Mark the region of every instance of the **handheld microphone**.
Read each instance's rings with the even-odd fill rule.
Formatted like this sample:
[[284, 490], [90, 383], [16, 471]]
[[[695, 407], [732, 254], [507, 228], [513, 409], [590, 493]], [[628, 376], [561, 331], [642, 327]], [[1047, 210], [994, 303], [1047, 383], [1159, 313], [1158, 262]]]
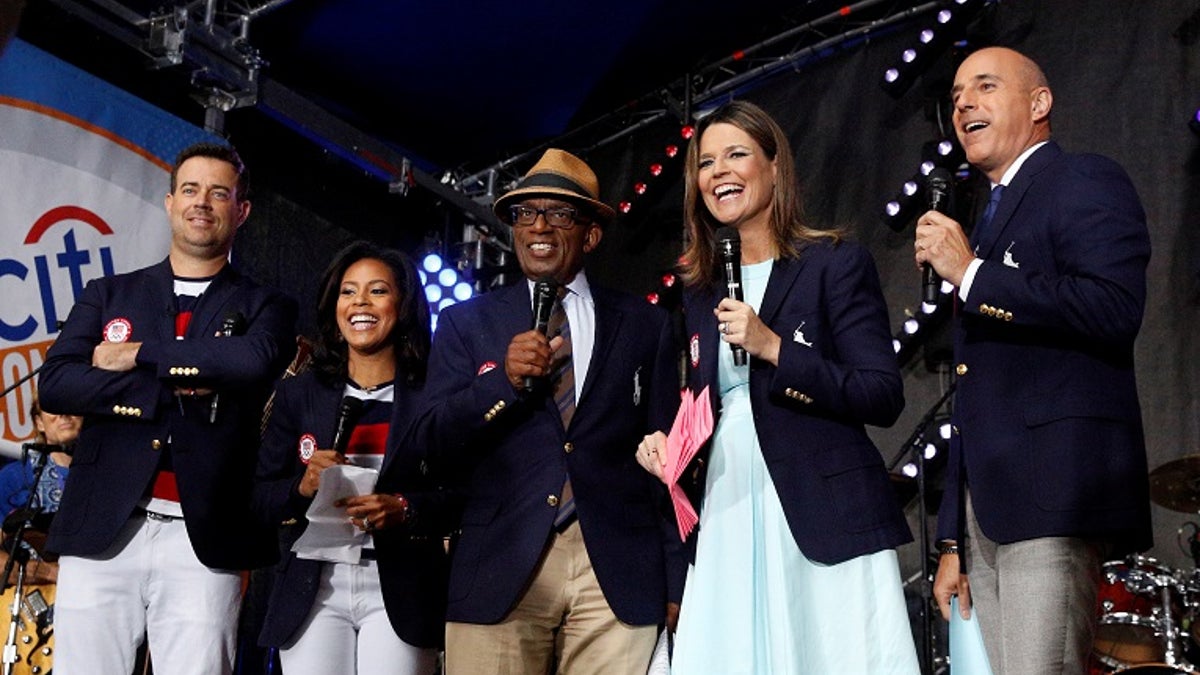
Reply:
[[[946, 213], [949, 209], [950, 193], [952, 178], [949, 170], [943, 167], [935, 167], [927, 177], [926, 190], [930, 210]], [[926, 262], [922, 264], [923, 288], [923, 302], [932, 305], [937, 303], [941, 279], [930, 263]]]
[[[558, 285], [555, 279], [549, 276], [543, 276], [535, 282], [533, 292], [533, 324], [532, 329], [538, 331], [543, 335], [547, 335], [549, 321], [557, 295]], [[531, 376], [525, 376], [524, 381], [524, 389], [528, 391], [533, 389], [535, 385], [535, 379]]]
[[[219, 335], [225, 337], [229, 337], [242, 334], [246, 329], [246, 318], [242, 312], [233, 312], [225, 316], [222, 322], [222, 326]], [[219, 393], [214, 393], [210, 407], [210, 424], [214, 424], [216, 420], [219, 402]]]
[[[741, 280], [741, 264], [740, 235], [736, 229], [727, 225], [716, 230], [715, 235], [717, 246], [717, 252], [723, 263], [723, 275], [727, 297], [739, 301], [743, 301], [743, 292]], [[730, 344], [735, 366], [742, 366], [747, 364], [747, 353], [741, 345]]]
[[363, 407], [363, 401], [353, 396], [344, 396], [340, 402], [333, 439], [332, 449], [339, 454], [344, 455], [349, 443], [352, 430]]

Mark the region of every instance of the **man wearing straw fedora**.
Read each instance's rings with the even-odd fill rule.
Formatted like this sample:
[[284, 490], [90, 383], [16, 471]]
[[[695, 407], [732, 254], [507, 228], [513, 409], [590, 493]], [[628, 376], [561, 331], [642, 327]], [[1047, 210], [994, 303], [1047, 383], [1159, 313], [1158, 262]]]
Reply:
[[[447, 672], [451, 675], [490, 673], [645, 674], [669, 597], [680, 597], [682, 575], [675, 575], [668, 591], [668, 549], [679, 540], [662, 514], [663, 488], [634, 462], [634, 450], [645, 433], [669, 426], [679, 399], [673, 344], [667, 313], [638, 298], [589, 284], [583, 257], [597, 246], [614, 210], [599, 199], [598, 179], [585, 161], [553, 148], [494, 207], [496, 215], [513, 226], [514, 251], [527, 280], [442, 311], [432, 350], [427, 390], [431, 402], [410, 429], [410, 441], [434, 447], [443, 464], [465, 471], [469, 495], [451, 569], [447, 634]], [[549, 279], [556, 291], [544, 302], [553, 306], [545, 333], [535, 329], [535, 287]]]

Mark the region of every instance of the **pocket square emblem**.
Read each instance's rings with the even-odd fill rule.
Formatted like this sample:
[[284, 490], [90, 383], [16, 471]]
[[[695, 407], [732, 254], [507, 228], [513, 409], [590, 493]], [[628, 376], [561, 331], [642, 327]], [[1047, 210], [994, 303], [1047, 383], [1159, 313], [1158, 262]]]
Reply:
[[1013, 240], [1005, 250], [1003, 258], [1003, 264], [1012, 268], [1019, 268], [1020, 263], [1014, 260], [1011, 250], [1015, 244]]
[[810, 348], [815, 345], [806, 339], [802, 329], [806, 322], [802, 321], [800, 325], [795, 330], [793, 334], [793, 341]]

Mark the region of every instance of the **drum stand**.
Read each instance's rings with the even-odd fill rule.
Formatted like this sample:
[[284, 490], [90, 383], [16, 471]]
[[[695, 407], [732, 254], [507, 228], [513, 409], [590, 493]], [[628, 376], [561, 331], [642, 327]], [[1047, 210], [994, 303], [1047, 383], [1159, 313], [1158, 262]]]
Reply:
[[60, 446], [27, 443], [23, 447], [27, 454], [30, 449], [38, 450], [33, 463], [33, 479], [25, 506], [4, 520], [6, 532], [11, 522], [16, 524], [12, 537], [5, 540], [5, 545], [9, 553], [8, 559], [4, 566], [0, 592], [6, 591], [14, 563], [19, 562], [10, 615], [10, 622], [6, 640], [0, 660], [3, 665], [3, 675], [11, 675], [18, 658], [16, 641], [22, 603], [24, 599], [24, 584], [29, 553], [24, 544], [24, 535], [27, 530], [33, 529], [35, 517], [41, 513], [41, 507], [32, 508], [37, 492], [37, 488], [48, 459], [51, 449], [61, 449]]
[[1193, 669], [1191, 665], [1182, 659], [1182, 644], [1179, 626], [1172, 615], [1171, 594], [1170, 582], [1161, 584], [1159, 590], [1162, 606], [1161, 627], [1163, 635], [1164, 651], [1164, 661], [1166, 665], [1173, 667], [1180, 667], [1191, 673]]

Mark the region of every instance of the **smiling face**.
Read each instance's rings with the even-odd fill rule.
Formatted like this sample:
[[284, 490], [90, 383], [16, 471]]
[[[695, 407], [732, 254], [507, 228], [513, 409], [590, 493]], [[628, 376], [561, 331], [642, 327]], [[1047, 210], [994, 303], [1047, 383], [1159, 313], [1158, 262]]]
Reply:
[[173, 257], [178, 255], [194, 260], [210, 261], [225, 258], [230, 251], [237, 229], [249, 214], [250, 202], [241, 200], [237, 192], [238, 177], [235, 167], [226, 161], [204, 156], [195, 156], [184, 161], [177, 170], [175, 189], [165, 197], [165, 204], [172, 231], [171, 253]]
[[776, 165], [750, 135], [738, 127], [727, 123], [715, 123], [707, 128], [700, 139], [697, 172], [698, 188], [707, 209], [719, 223], [743, 229], [749, 227], [768, 228], [776, 178]]
[[396, 327], [400, 302], [400, 290], [390, 266], [379, 260], [365, 257], [351, 265], [342, 276], [336, 309], [336, 316], [338, 328], [352, 355], [370, 355], [393, 349], [392, 332]]
[[[514, 245], [521, 269], [527, 278], [535, 280], [548, 275], [563, 285], [569, 283], [584, 266], [584, 254], [593, 251], [603, 235], [601, 228], [584, 213], [580, 217], [569, 229], [554, 228], [547, 224], [544, 215], [539, 215], [532, 225], [518, 225], [513, 227]], [[561, 200], [548, 198], [533, 198], [524, 200], [520, 204], [537, 210], [580, 207]]]
[[951, 94], [954, 105], [953, 121], [956, 132], [969, 162], [987, 175], [992, 182], [999, 182], [1005, 172], [1027, 148], [1050, 137], [1049, 115], [1052, 102], [1051, 93], [1040, 70], [1032, 61], [1015, 51], [1001, 48], [990, 48], [976, 52], [966, 59], [958, 69]]

